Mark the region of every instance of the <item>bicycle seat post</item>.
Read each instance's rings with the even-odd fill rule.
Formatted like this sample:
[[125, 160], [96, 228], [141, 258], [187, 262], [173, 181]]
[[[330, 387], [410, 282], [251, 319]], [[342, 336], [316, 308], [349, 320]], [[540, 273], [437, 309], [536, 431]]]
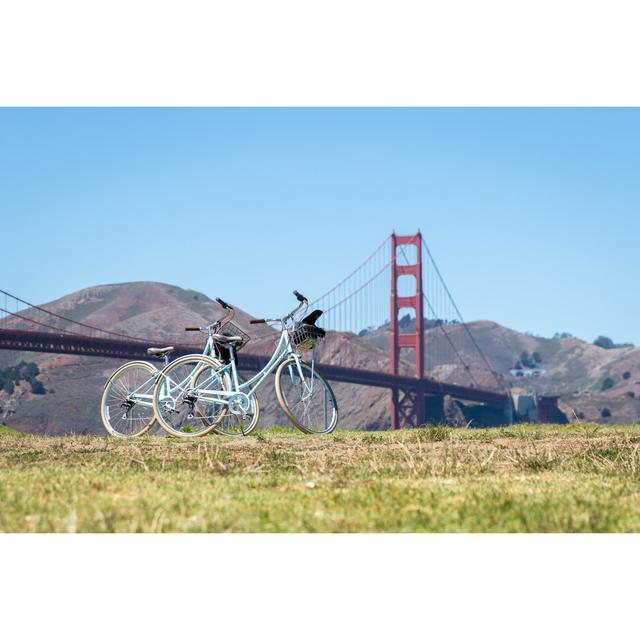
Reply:
[[239, 389], [239, 383], [237, 369], [236, 356], [234, 346], [233, 344], [229, 344], [228, 347], [229, 352], [230, 360], [232, 364], [232, 378], [235, 390]]

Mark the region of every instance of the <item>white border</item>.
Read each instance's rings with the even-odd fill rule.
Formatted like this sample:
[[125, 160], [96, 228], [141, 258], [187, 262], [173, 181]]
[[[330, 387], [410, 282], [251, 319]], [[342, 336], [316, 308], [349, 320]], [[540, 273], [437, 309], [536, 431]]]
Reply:
[[3, 604], [2, 626], [6, 637], [88, 638], [141, 637], [165, 638], [224, 637], [332, 638], [481, 637], [500, 638], [623, 638], [636, 629], [635, 577], [638, 571], [637, 536], [499, 535], [408, 535], [374, 535], [79, 535], [5, 535], [0, 538], [3, 560], [0, 600]]
[[326, 0], [321, 3], [286, 0], [222, 2], [218, 0], [183, 0], [179, 3], [157, 0], [24, 0], [0, 5], [0, 104], [11, 105], [545, 105], [638, 105], [640, 93], [637, 79], [639, 6], [636, 1], [610, 0], [606, 3], [589, 0], [472, 0], [424, 1]]

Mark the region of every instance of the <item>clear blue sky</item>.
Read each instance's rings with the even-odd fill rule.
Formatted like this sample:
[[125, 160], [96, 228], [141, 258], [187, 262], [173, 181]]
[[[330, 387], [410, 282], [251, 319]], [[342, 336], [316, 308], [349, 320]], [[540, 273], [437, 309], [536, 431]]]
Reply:
[[0, 287], [38, 304], [90, 285], [141, 280], [162, 281], [222, 296], [257, 315], [271, 315], [289, 307], [294, 286], [311, 295], [323, 293], [365, 258], [392, 229], [407, 234], [421, 228], [466, 319], [491, 319], [511, 327], [545, 335], [564, 330], [590, 340], [602, 332], [618, 341], [640, 342], [638, 279], [640, 272], [640, 110], [595, 109], [0, 109], [0, 205], [3, 265]]

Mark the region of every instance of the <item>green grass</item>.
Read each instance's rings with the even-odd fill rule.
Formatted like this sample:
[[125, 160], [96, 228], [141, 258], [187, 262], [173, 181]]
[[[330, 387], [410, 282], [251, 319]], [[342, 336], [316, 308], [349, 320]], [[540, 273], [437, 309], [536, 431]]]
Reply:
[[58, 438], [6, 435], [0, 438], [0, 531], [191, 531], [292, 532], [296, 531], [363, 532], [485, 532], [640, 531], [640, 427], [583, 425], [571, 426], [528, 425], [488, 430], [429, 428], [396, 432], [357, 433], [341, 431], [327, 437], [310, 437], [283, 429], [264, 430], [256, 436], [237, 439], [214, 436], [186, 442], [155, 436], [129, 442], [89, 436]]
[[5, 425], [0, 423], [0, 437], [7, 436], [22, 437], [26, 435]]

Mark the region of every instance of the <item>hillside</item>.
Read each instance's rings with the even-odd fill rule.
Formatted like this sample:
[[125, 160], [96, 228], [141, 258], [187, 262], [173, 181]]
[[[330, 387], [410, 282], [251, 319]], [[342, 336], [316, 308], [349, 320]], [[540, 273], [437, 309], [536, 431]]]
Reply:
[[[468, 325], [477, 342], [505, 384], [533, 390], [541, 394], [558, 394], [562, 396], [560, 406], [569, 418], [603, 422], [636, 423], [640, 415], [640, 348], [604, 349], [574, 338], [548, 339], [523, 334], [489, 321], [477, 321]], [[103, 432], [99, 417], [99, 402], [103, 385], [119, 360], [50, 354], [30, 354], [0, 351], [0, 370], [24, 360], [37, 364], [40, 372], [36, 379], [44, 386], [45, 393], [33, 393], [30, 383], [17, 382], [12, 394], [0, 390], [0, 421], [23, 431], [51, 434]], [[221, 316], [220, 306], [202, 293], [156, 282], [138, 282], [93, 287], [76, 292], [43, 306], [61, 315], [114, 331], [150, 339], [150, 346], [194, 341], [193, 334], [184, 334], [184, 326], [205, 324]], [[452, 324], [444, 328], [470, 369], [465, 370], [444, 340], [442, 327], [428, 328], [425, 337], [426, 370], [437, 380], [470, 384], [470, 376], [484, 387], [498, 387], [463, 326]], [[388, 370], [388, 325], [360, 337], [349, 333], [329, 332], [319, 351], [320, 359], [325, 363], [381, 370]], [[348, 429], [383, 429], [389, 424], [389, 393], [384, 390], [353, 385], [334, 384], [340, 408], [340, 427]], [[250, 316], [238, 308], [237, 324], [255, 338], [246, 349], [255, 353], [267, 353], [274, 343], [271, 339], [255, 339], [271, 333], [269, 329], [248, 325]], [[537, 366], [547, 371], [540, 379], [514, 379], [510, 372], [523, 350], [540, 358]], [[272, 382], [268, 381], [261, 390], [262, 426], [285, 422], [274, 397]], [[402, 367], [408, 373], [412, 367], [408, 359]]]
[[[628, 423], [638, 422], [640, 413], [640, 388], [640, 349], [632, 347], [605, 349], [576, 338], [549, 339], [519, 333], [491, 322], [471, 322], [469, 326], [480, 347], [488, 357], [493, 366], [512, 384], [526, 387], [544, 395], [561, 395], [561, 407], [570, 419], [575, 419], [576, 414], [580, 419], [590, 421]], [[541, 361], [535, 365], [546, 372], [540, 379], [514, 379], [510, 372], [523, 350], [530, 356], [537, 352]], [[602, 413], [607, 409], [611, 416], [603, 417]], [[456, 331], [462, 331], [461, 327], [454, 327]]]
[[[520, 333], [490, 321], [475, 321], [467, 325], [477, 343], [493, 367], [510, 386], [523, 387], [543, 395], [561, 395], [560, 406], [571, 420], [577, 416], [581, 419], [594, 422], [634, 423], [640, 421], [640, 348], [628, 347], [606, 349], [575, 338], [546, 338]], [[439, 379], [449, 381], [464, 377], [464, 370], [460, 364], [452, 366], [445, 363], [458, 361], [447, 346], [441, 326], [425, 331], [425, 368]], [[483, 360], [462, 325], [451, 324], [444, 329], [476, 377], [484, 366]], [[540, 379], [515, 379], [510, 372], [524, 351], [529, 355], [538, 354], [540, 362], [535, 365], [546, 372]], [[362, 340], [382, 350], [388, 349], [389, 337], [388, 327], [383, 327], [364, 336]], [[603, 417], [602, 412], [608, 409], [611, 416]]]

